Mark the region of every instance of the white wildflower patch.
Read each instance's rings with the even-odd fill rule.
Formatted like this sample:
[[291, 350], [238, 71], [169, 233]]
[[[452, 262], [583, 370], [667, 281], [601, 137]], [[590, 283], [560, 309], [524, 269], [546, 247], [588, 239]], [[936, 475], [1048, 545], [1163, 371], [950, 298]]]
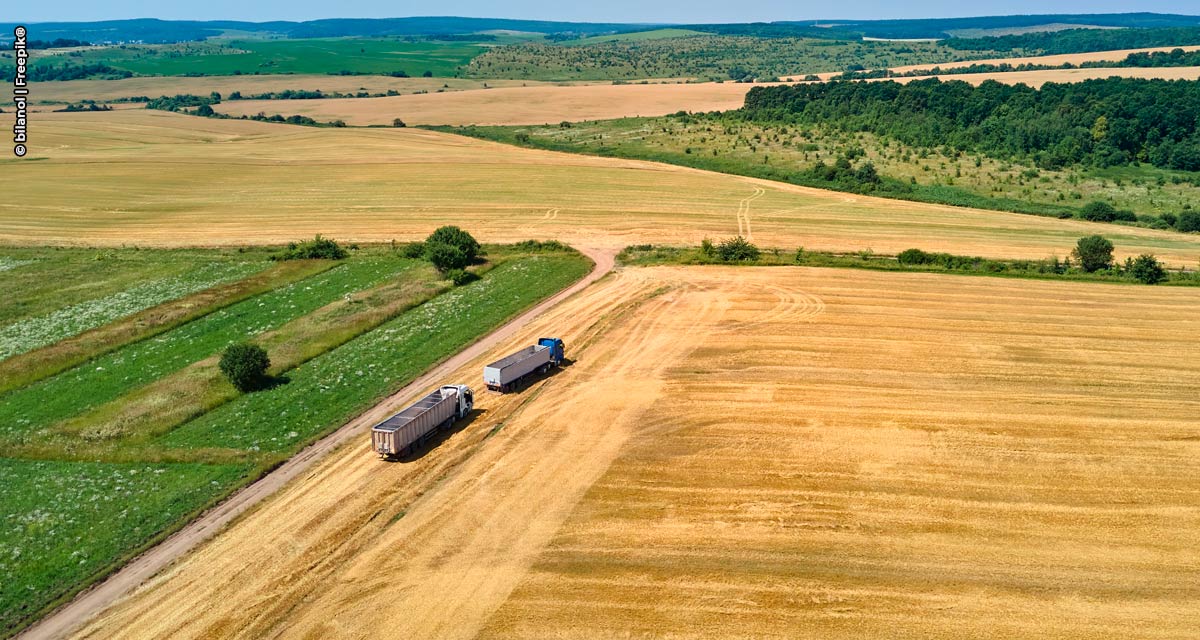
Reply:
[[51, 344], [164, 302], [182, 297], [190, 294], [245, 275], [262, 267], [253, 263], [209, 263], [186, 274], [145, 283], [108, 296], [75, 304], [38, 317], [28, 318], [0, 328], [0, 360]]
[[34, 260], [24, 260], [0, 256], [0, 272], [8, 271], [34, 262]]

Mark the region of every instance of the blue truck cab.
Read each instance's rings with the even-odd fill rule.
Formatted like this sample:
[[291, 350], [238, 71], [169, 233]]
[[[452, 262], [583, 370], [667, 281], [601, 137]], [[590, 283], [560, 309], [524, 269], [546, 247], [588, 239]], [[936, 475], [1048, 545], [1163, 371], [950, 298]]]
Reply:
[[538, 342], [538, 346], [545, 346], [551, 348], [550, 358], [554, 365], [560, 365], [565, 357], [565, 347], [563, 341], [557, 338], [540, 338]]

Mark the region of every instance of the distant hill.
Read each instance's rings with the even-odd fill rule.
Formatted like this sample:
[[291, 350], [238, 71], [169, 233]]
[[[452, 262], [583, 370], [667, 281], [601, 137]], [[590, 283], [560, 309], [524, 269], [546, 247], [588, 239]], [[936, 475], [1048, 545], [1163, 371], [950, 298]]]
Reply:
[[[714, 24], [648, 24], [592, 23], [457, 17], [418, 17], [367, 19], [326, 19], [300, 22], [188, 21], [141, 19], [88, 22], [55, 22], [31, 24], [31, 37], [41, 40], [64, 38], [100, 43], [126, 42], [164, 43], [202, 40], [229, 32], [254, 33], [275, 37], [300, 38], [366, 36], [420, 36], [462, 34], [499, 30], [581, 37], [626, 33], [673, 27], [715, 34], [766, 37], [807, 37], [850, 40], [869, 38], [901, 39], [948, 38], [958, 35], [972, 35], [1035, 32], [1041, 27], [1050, 30], [1064, 25], [1136, 29], [1200, 26], [1200, 16], [1146, 13], [1122, 14], [1070, 14], [991, 16], [943, 19], [782, 21], [766, 23]], [[0, 23], [0, 43], [11, 42], [14, 23]]]
[[[361, 36], [448, 35], [500, 30], [552, 34], [573, 34], [587, 36], [645, 30], [659, 25], [588, 23], [453, 17], [409, 17], [376, 19], [328, 19], [300, 22], [187, 21], [148, 19], [117, 20], [93, 22], [67, 22], [23, 23], [30, 27], [31, 37], [41, 40], [64, 38], [99, 43], [131, 42], [166, 43], [200, 40], [220, 35], [229, 31], [256, 33], [278, 37], [299, 38]], [[0, 23], [0, 42], [12, 42], [12, 29], [18, 23]]]
[[1147, 13], [1129, 13], [1125, 14], [1056, 14], [970, 17], [966, 18], [883, 20], [823, 20], [711, 25], [685, 25], [685, 28], [727, 35], [746, 35], [764, 37], [812, 37], [836, 39], [860, 38], [909, 39], [939, 39], [953, 37], [963, 32], [971, 33], [1004, 30], [1034, 31], [1038, 26], [1056, 30], [1063, 25], [1114, 28], [1152, 28], [1200, 26], [1200, 16]]

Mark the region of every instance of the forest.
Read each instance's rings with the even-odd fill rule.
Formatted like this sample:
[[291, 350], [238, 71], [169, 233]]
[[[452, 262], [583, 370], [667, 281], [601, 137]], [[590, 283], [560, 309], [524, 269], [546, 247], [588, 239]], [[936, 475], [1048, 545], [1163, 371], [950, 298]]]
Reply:
[[1200, 170], [1200, 133], [1196, 130], [1200, 106], [1200, 82], [1112, 78], [1065, 84], [1048, 83], [1040, 89], [988, 81], [976, 87], [961, 81], [944, 82], [935, 78], [902, 84], [894, 82], [839, 82], [751, 88], [743, 111], [750, 120], [827, 125], [846, 131], [863, 131], [891, 137], [907, 144], [925, 147], [945, 147], [1005, 158], [1027, 158], [1041, 168], [1056, 169], [1075, 164], [1108, 167], [1147, 162], [1157, 167], [1190, 171]]

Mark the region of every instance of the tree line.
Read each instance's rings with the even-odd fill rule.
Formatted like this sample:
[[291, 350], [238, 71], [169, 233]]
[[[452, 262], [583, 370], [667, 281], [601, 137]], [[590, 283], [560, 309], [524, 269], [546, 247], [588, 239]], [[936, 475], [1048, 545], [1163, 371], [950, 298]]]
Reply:
[[935, 78], [902, 84], [894, 82], [837, 82], [753, 88], [748, 92], [743, 111], [751, 120], [827, 125], [850, 132], [867, 131], [921, 147], [944, 147], [1008, 158], [1027, 158], [1041, 168], [1057, 169], [1077, 163], [1105, 167], [1147, 162], [1162, 168], [1200, 171], [1200, 81], [1174, 81], [1119, 78], [1098, 79], [1066, 84], [1048, 83], [1037, 89], [987, 80], [977, 87], [961, 81], [944, 82]]
[[1200, 27], [1172, 27], [1166, 28], [1118, 29], [1075, 29], [1052, 32], [1039, 32], [991, 37], [946, 39], [940, 43], [955, 50], [972, 51], [1020, 50], [1047, 55], [1113, 50], [1176, 46], [1200, 44]]
[[957, 74], [998, 73], [1086, 68], [1156, 68], [1200, 66], [1200, 51], [1186, 51], [1181, 48], [1176, 48], [1170, 51], [1144, 52], [1131, 53], [1120, 61], [1086, 61], [1076, 64], [1068, 62], [1057, 65], [1052, 65], [1033, 63], [1023, 63], [1015, 65], [1008, 63], [977, 63], [966, 66], [956, 66], [945, 68], [937, 67], [898, 72], [887, 69], [881, 69], [858, 71], [845, 71], [837, 79], [851, 80]]

